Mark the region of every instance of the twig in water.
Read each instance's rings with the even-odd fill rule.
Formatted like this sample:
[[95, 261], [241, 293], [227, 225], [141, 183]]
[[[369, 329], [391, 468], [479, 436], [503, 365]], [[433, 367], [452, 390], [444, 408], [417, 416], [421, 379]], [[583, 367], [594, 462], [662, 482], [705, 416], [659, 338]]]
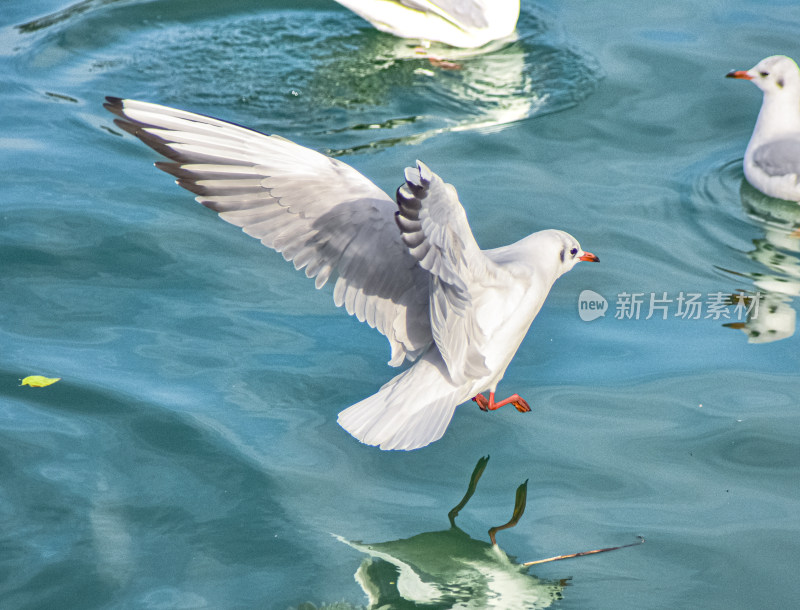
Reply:
[[646, 539], [642, 536], [636, 536], [639, 540], [636, 542], [624, 545], [581, 552], [571, 554], [561, 555], [539, 560], [523, 563], [522, 566], [530, 566], [550, 562], [577, 557], [611, 551], [643, 544]]

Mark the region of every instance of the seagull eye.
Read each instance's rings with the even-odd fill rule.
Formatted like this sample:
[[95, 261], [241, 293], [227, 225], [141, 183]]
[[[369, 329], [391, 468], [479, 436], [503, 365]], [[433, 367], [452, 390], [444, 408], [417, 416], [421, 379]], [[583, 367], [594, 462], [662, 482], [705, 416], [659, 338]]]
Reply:
[[763, 71], [762, 71], [759, 73], [762, 78], [765, 78], [769, 76], [769, 72]]
[[570, 254], [573, 256], [577, 255], [578, 249], [573, 247], [570, 251]]

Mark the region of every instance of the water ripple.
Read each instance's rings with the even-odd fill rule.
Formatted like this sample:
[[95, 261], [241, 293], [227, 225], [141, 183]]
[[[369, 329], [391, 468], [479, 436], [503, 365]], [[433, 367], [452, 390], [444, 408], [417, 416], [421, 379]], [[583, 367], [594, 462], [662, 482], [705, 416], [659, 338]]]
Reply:
[[[440, 133], [469, 130], [496, 130], [513, 122], [573, 107], [593, 92], [602, 73], [594, 59], [564, 43], [537, 8], [524, 10], [519, 23], [519, 34], [476, 51], [433, 45], [424, 56], [414, 44], [373, 30], [347, 11], [268, 10], [254, 15], [236, 14], [223, 18], [189, 20], [156, 22], [145, 18], [147, 6], [105, 1], [83, 1], [55, 14], [18, 26], [21, 34], [44, 33], [20, 60], [22, 65], [62, 69], [74, 87], [76, 79], [104, 78], [121, 83], [115, 95], [140, 98], [208, 113], [289, 137], [304, 136], [314, 146], [335, 155], [377, 150], [400, 144], [415, 144]], [[119, 20], [128, 20], [129, 29], [122, 34]], [[428, 56], [444, 57], [447, 61], [429, 61]], [[47, 93], [73, 98], [73, 94]]]

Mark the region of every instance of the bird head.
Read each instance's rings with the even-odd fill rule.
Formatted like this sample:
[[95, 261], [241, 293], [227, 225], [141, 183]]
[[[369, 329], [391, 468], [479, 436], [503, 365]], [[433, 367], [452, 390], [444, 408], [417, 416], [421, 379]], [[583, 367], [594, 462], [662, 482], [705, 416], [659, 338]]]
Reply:
[[800, 70], [794, 60], [786, 56], [778, 55], [765, 58], [752, 68], [748, 70], [734, 70], [727, 73], [726, 77], [746, 80], [750, 80], [766, 94], [791, 90], [800, 91]]
[[531, 237], [535, 244], [535, 248], [545, 257], [555, 261], [557, 269], [556, 278], [571, 270], [579, 261], [599, 262], [599, 257], [589, 252], [585, 252], [573, 236], [563, 231], [551, 229], [535, 233]]

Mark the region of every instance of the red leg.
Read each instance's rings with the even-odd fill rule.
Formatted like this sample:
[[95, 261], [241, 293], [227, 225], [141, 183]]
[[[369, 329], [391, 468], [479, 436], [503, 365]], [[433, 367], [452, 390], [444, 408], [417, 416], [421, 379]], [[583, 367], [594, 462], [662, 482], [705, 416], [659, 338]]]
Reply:
[[429, 56], [428, 59], [431, 65], [445, 70], [462, 70], [462, 65], [448, 60]]
[[481, 410], [486, 411], [495, 410], [507, 404], [513, 404], [516, 409], [520, 412], [529, 412], [531, 409], [527, 402], [517, 394], [515, 394], [499, 402], [495, 402], [494, 396], [494, 392], [490, 392], [488, 401], [481, 393], [471, 399], [476, 402]]
[[489, 411], [489, 401], [481, 394], [479, 394], [472, 398], [473, 402], [474, 401], [478, 404], [479, 408], [483, 411]]
[[414, 50], [417, 55], [424, 58], [427, 58], [432, 66], [447, 70], [462, 70], [462, 65], [437, 56], [430, 53], [429, 49], [423, 46], [417, 46]]

